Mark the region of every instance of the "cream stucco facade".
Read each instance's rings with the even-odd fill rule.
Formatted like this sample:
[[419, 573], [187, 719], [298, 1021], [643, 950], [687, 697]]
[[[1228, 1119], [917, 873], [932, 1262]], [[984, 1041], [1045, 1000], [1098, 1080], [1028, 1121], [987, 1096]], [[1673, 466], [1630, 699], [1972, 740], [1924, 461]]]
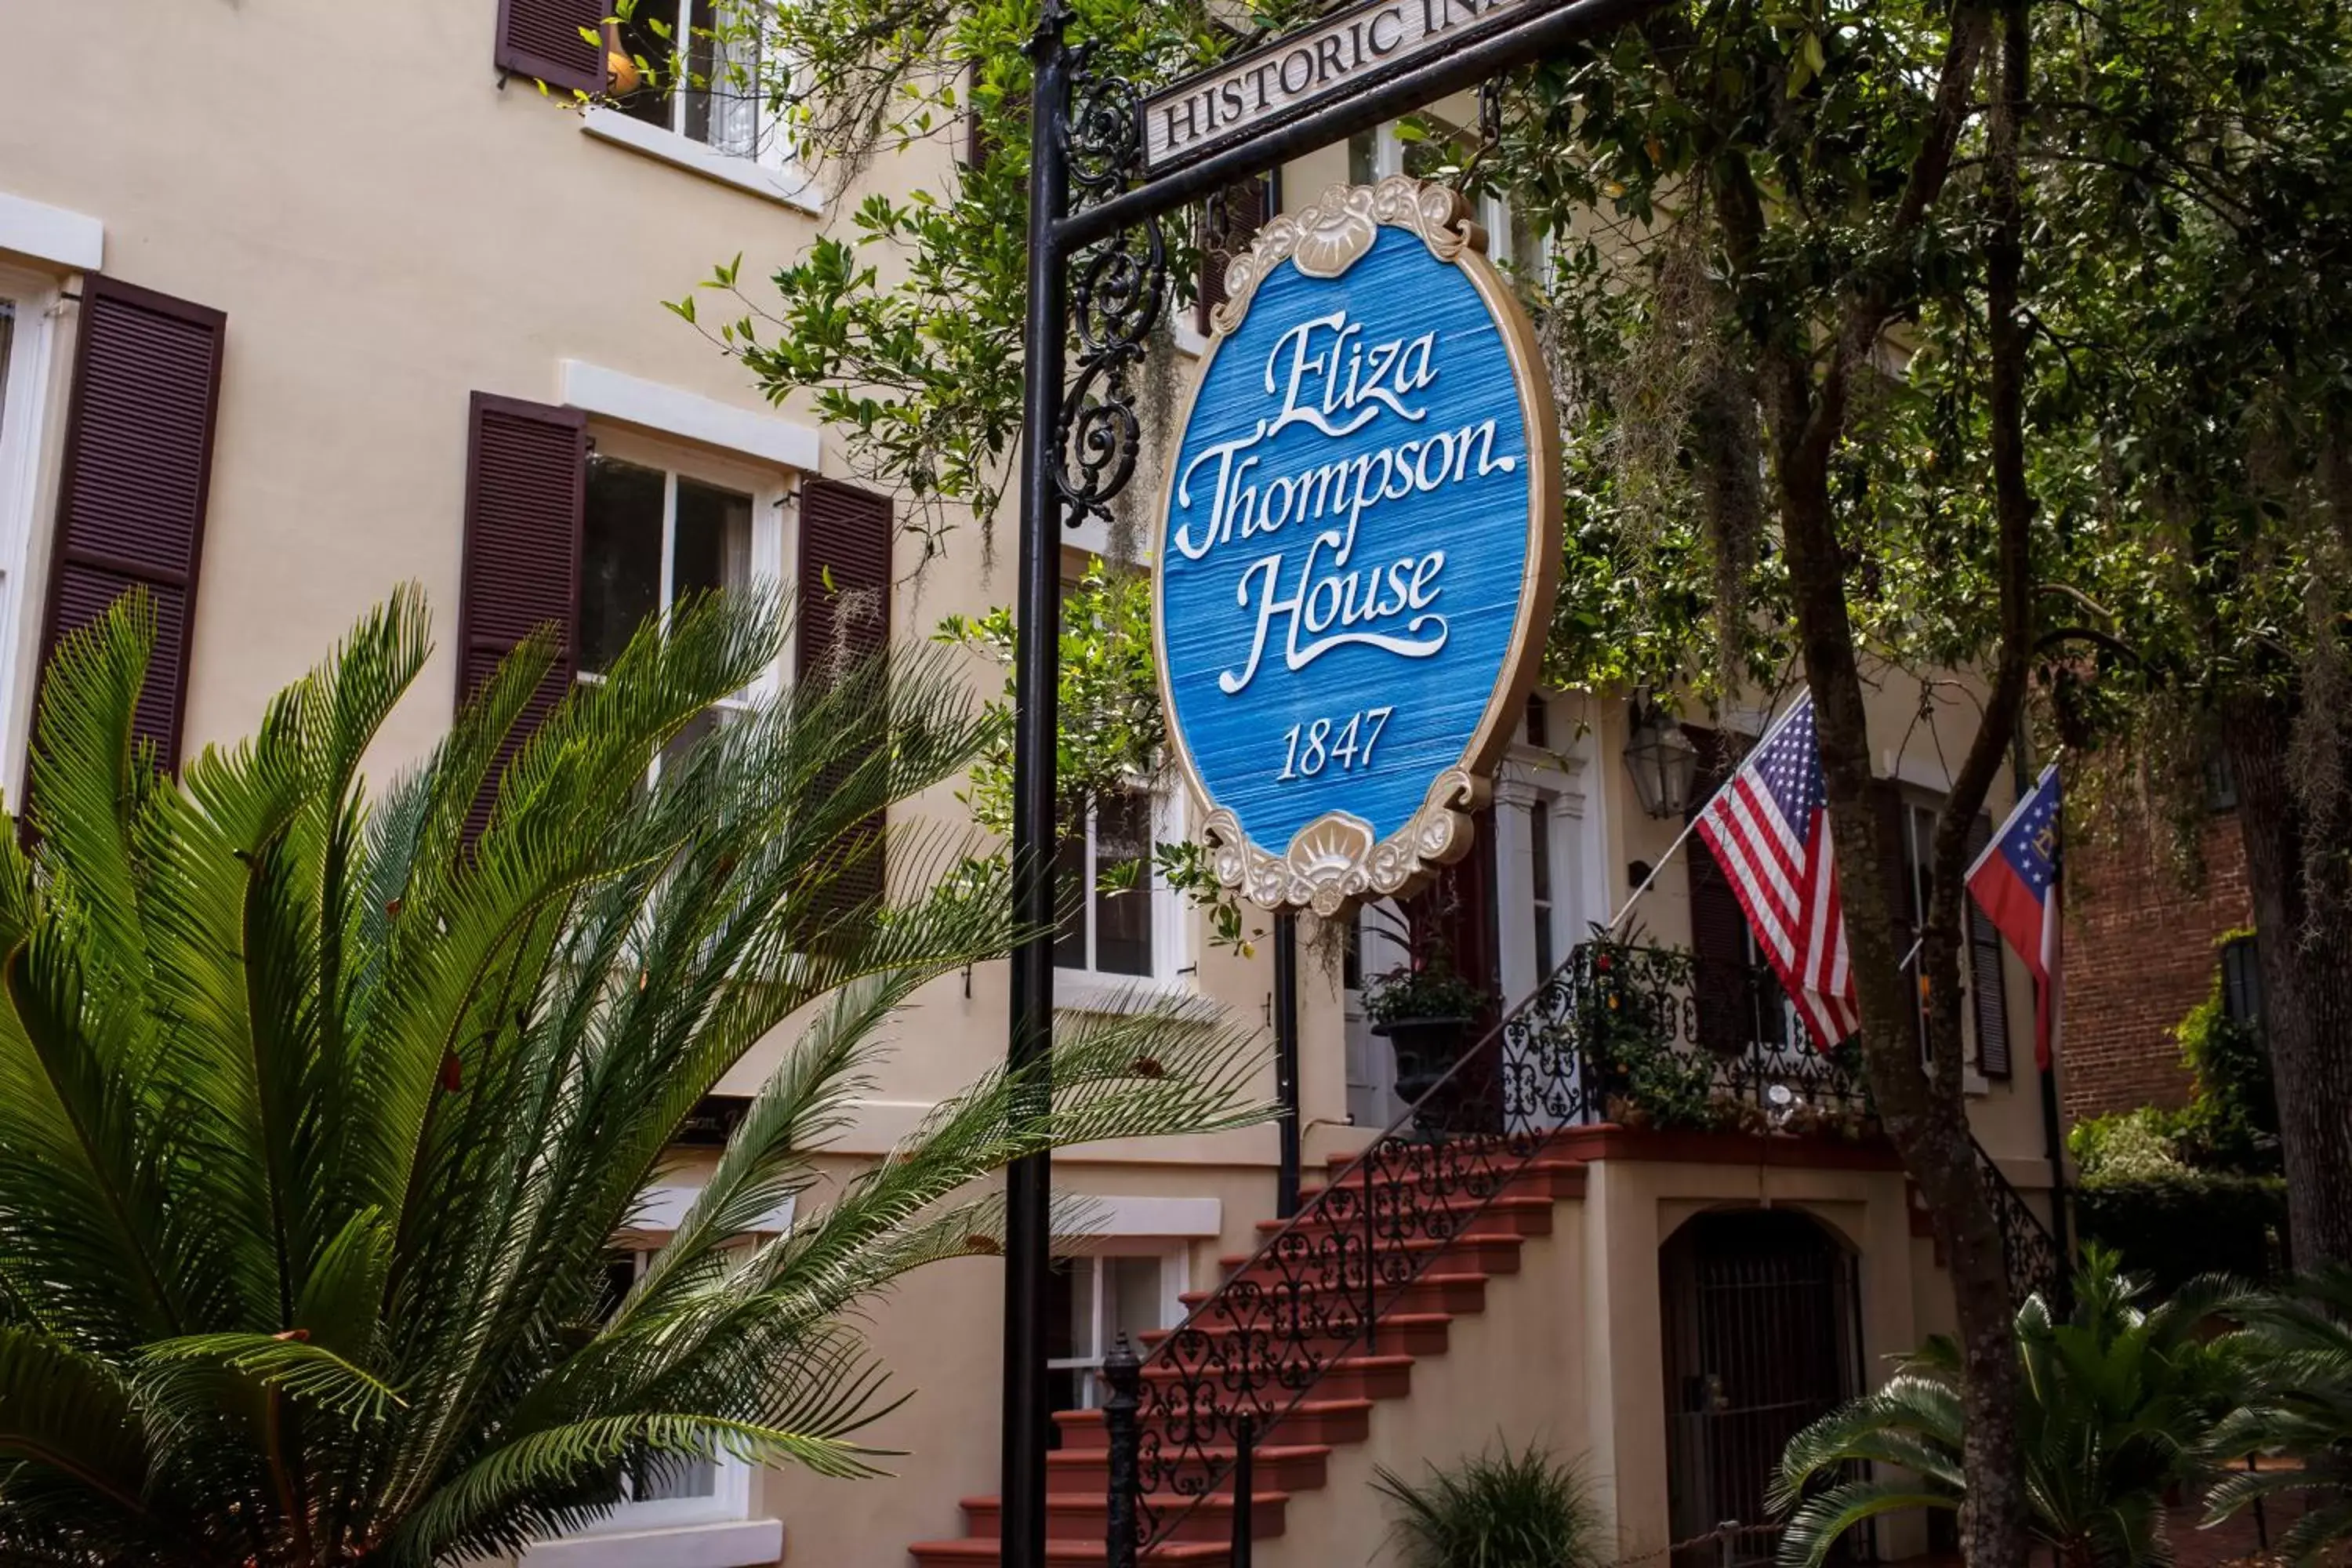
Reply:
[[[599, 450], [751, 496], [752, 568], [792, 577], [792, 507], [803, 479], [849, 473], [842, 442], [797, 400], [769, 405], [738, 365], [664, 306], [739, 252], [748, 279], [796, 258], [863, 193], [825, 192], [779, 158], [726, 165], [683, 137], [593, 120], [491, 68], [498, 0], [421, 0], [391, 12], [309, 0], [84, 0], [14, 17], [18, 66], [0, 100], [0, 299], [11, 305], [0, 421], [0, 780], [19, 790], [70, 391], [80, 279], [97, 272], [226, 312], [226, 337], [184, 721], [189, 748], [251, 731], [269, 698], [399, 583], [421, 584], [447, 640], [459, 604], [468, 395], [478, 391], [583, 410]], [[1879, 1166], [1592, 1143], [1589, 1182], [1415, 1380], [1410, 1401], [1377, 1411], [1369, 1440], [1335, 1456], [1328, 1485], [1297, 1497], [1263, 1563], [1297, 1566], [1370, 1561], [1383, 1527], [1367, 1486], [1374, 1462], [1408, 1471], [1505, 1436], [1581, 1457], [1622, 1553], [1651, 1552], [1669, 1539], [1659, 1250], [1696, 1212], [1790, 1206], [1816, 1215], [1856, 1258], [1867, 1374], [1950, 1315], [1930, 1246], [1913, 1232], [1901, 1173]], [[915, 1395], [874, 1437], [908, 1452], [897, 1479], [857, 1484], [758, 1474], [691, 1506], [532, 1552], [539, 1568], [720, 1568], [761, 1563], [898, 1568], [909, 1542], [960, 1533], [959, 1500], [996, 1487], [999, 1270], [978, 1258], [940, 1267], [908, 1283], [877, 1316], [876, 1344]], [[1637, 866], [1664, 861], [1680, 826], [1643, 816], [1620, 761], [1629, 719], [1622, 695], [1550, 697], [1547, 744], [1515, 747], [1496, 789], [1497, 969], [1513, 996], [1626, 898]], [[1096, 1256], [1156, 1258], [1160, 1323], [1255, 1242], [1273, 1206], [1277, 1140], [1271, 1128], [1212, 1139], [1095, 1151], [1059, 1163], [1057, 1183], [1105, 1201]], [[837, 1162], [873, 1156], [1003, 1051], [1007, 999], [1001, 963], [927, 990]], [[1384, 1084], [1336, 974], [1307, 968], [1299, 1106], [1310, 1170], [1362, 1145]], [[902, 636], [1012, 597], [1010, 550], [991, 568], [969, 526], [926, 572], [902, 540], [892, 620]], [[1167, 904], [1154, 981], [1259, 1019], [1272, 990], [1269, 957], [1213, 948], [1197, 916]], [[1874, 696], [1885, 771], [1932, 795], [1964, 746], [1970, 710], [1948, 700], [1922, 725], [1916, 689], [1892, 673]], [[2014, 1184], [2038, 1199], [2050, 1185], [2037, 1080], [2024, 1064], [2008, 1079], [1970, 1082], [1978, 1133]], [[379, 779], [424, 751], [447, 721], [458, 670], [444, 650], [369, 759]], [[900, 192], [952, 177], [946, 133], [871, 169], [869, 185]], [[1688, 941], [1685, 883], [1671, 868], [1638, 913], [1651, 942]], [[1301, 197], [1348, 176], [1346, 151], [1333, 148], [1285, 170], [1283, 188]], [[2011, 961], [2011, 1037], [2032, 1038], [2028, 989]], [[744, 1091], [762, 1078], [781, 1042], [748, 1058], [723, 1088]], [[1538, 805], [1550, 898], [1534, 907]], [[919, 809], [954, 817], [962, 808], [942, 789]], [[1066, 1002], [1103, 989], [1073, 975]]]

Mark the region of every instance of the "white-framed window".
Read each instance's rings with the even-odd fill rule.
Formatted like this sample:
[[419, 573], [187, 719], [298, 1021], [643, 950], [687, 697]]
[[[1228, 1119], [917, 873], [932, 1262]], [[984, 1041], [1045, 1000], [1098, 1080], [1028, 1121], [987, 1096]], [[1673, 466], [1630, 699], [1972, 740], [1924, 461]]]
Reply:
[[1082, 829], [1065, 838], [1057, 856], [1058, 895], [1063, 913], [1055, 948], [1056, 967], [1121, 981], [1143, 980], [1174, 984], [1182, 967], [1182, 928], [1186, 912], [1176, 892], [1163, 884], [1152, 863], [1154, 843], [1173, 841], [1180, 836], [1169, 798], [1139, 783], [1132, 790], [1098, 801], [1088, 812]]
[[1181, 1247], [1154, 1245], [1133, 1250], [1094, 1250], [1054, 1258], [1047, 1303], [1048, 1370], [1054, 1410], [1099, 1408], [1107, 1394], [1100, 1373], [1104, 1359], [1123, 1331], [1139, 1355], [1149, 1352], [1143, 1334], [1173, 1326], [1182, 1316], [1180, 1294], [1185, 1288], [1185, 1255]]
[[1529, 809], [1528, 826], [1530, 866], [1529, 910], [1534, 931], [1537, 976], [1549, 976], [1560, 957], [1556, 929], [1558, 908], [1554, 890], [1556, 884], [1553, 823], [1557, 804], [1555, 796], [1539, 791]]
[[[724, 1457], [711, 1460], [625, 1467], [620, 1480], [625, 1500], [585, 1532], [629, 1531], [743, 1519], [749, 1514], [751, 1470], [743, 1461]], [[613, 1307], [644, 1274], [656, 1251], [650, 1247], [630, 1246], [609, 1254], [606, 1264], [606, 1300]]]
[[39, 492], [41, 461], [53, 416], [49, 395], [62, 291], [55, 277], [0, 266], [0, 742], [6, 746], [0, 782], [11, 802], [20, 797], [30, 725], [34, 671], [41, 605], [31, 586], [35, 530], [41, 512]]
[[[1401, 135], [1396, 121], [1351, 137], [1349, 145], [1350, 182], [1362, 184], [1399, 174], [1443, 179], [1443, 171], [1459, 164], [1475, 146], [1476, 136], [1424, 114], [1417, 118], [1437, 133], [1410, 142]], [[1474, 198], [1474, 216], [1488, 235], [1487, 256], [1527, 283], [1548, 289], [1555, 277], [1549, 233], [1538, 226], [1518, 222], [1507, 200], [1489, 190]]]
[[[652, 64], [656, 76], [636, 83], [614, 82], [611, 106], [622, 114], [728, 156], [758, 160], [781, 154], [782, 127], [766, 99], [761, 72], [767, 0], [635, 0], [617, 25], [620, 54]], [[664, 78], [676, 58], [675, 80]]]
[[[779, 515], [784, 480], [782, 474], [621, 433], [597, 431], [586, 475], [579, 589], [577, 679], [596, 682], [646, 617], [668, 610], [698, 591], [730, 589], [782, 576], [783, 531]], [[746, 701], [723, 702], [678, 738], [686, 745]]]

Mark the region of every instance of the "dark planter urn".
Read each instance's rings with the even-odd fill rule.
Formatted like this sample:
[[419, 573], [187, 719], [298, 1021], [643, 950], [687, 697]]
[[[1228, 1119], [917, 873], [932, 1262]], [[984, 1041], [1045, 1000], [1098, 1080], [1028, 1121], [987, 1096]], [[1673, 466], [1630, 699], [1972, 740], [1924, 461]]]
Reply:
[[1472, 1020], [1465, 1016], [1394, 1019], [1371, 1025], [1370, 1033], [1389, 1039], [1394, 1056], [1396, 1093], [1409, 1105], [1418, 1103], [1459, 1060], [1470, 1037]]

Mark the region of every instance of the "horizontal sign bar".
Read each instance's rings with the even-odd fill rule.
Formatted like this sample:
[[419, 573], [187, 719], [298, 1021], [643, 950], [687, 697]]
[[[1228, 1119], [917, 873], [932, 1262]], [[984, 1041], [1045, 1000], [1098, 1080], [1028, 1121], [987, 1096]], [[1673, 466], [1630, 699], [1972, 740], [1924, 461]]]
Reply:
[[1142, 105], [1145, 170], [1154, 174], [1223, 146], [1272, 121], [1302, 113], [1394, 74], [1424, 57], [1447, 51], [1557, 5], [1561, 0], [1371, 0], [1307, 29], [1265, 43], [1157, 93]]

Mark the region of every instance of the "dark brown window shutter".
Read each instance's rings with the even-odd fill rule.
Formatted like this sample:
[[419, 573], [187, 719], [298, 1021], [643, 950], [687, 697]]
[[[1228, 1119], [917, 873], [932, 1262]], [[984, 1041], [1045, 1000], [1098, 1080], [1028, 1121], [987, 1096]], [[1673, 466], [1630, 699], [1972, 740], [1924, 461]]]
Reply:
[[604, 46], [583, 36], [582, 29], [599, 34], [610, 7], [607, 0], [499, 0], [494, 62], [499, 69], [533, 78], [554, 89], [595, 93], [606, 86]]
[[1922, 910], [1919, 897], [1925, 875], [1914, 830], [1915, 807], [1896, 790], [1889, 789], [1877, 794], [1878, 816], [1883, 833], [1891, 837], [1898, 853], [1881, 868], [1886, 873], [1885, 891], [1900, 951], [1913, 953], [1904, 971], [1907, 988], [1914, 1003], [1913, 1021], [1916, 1044], [1925, 1058], [1929, 1041], [1927, 999], [1920, 984], [1921, 969], [1912, 944], [1921, 930]]
[[965, 167], [979, 168], [986, 163], [993, 149], [984, 121], [979, 92], [982, 72], [981, 63], [975, 59], [966, 69], [963, 89], [963, 113], [960, 157]]
[[[1979, 1069], [1989, 1078], [2009, 1078], [2011, 1066], [2002, 943], [1998, 929], [1972, 897], [1964, 894], [1969, 924], [1969, 946]], [[1979, 816], [1970, 827], [1969, 849], [1970, 864], [1990, 841], [1992, 828], [1989, 816]]]
[[[894, 519], [890, 498], [845, 483], [812, 478], [802, 484], [799, 503], [798, 578], [801, 602], [795, 653], [795, 681], [823, 686], [845, 662], [883, 652], [889, 641]], [[883, 816], [877, 813], [854, 835], [845, 852], [850, 858], [829, 889], [827, 920], [838, 919], [879, 901], [884, 890]]]
[[1201, 271], [1197, 286], [1196, 327], [1204, 336], [1210, 331], [1212, 312], [1226, 300], [1225, 277], [1228, 265], [1248, 244], [1272, 214], [1275, 200], [1271, 176], [1257, 176], [1229, 187], [1213, 199], [1203, 213], [1201, 226]]
[[44, 663], [63, 637], [95, 621], [121, 594], [143, 586], [154, 607], [157, 640], [137, 710], [135, 733], [156, 746], [162, 765], [175, 771], [179, 762], [196, 587], [202, 554], [226, 325], [223, 312], [93, 274], [84, 278], [78, 360], [68, 426], [43, 648]]
[[[500, 768], [571, 687], [576, 669], [576, 625], [587, 447], [584, 413], [476, 392], [470, 405], [459, 616], [457, 699], [469, 700], [509, 652], [542, 626], [553, 626], [559, 637], [559, 655], [517, 729], [499, 755]], [[479, 833], [494, 798], [494, 786], [478, 800], [468, 832]]]
[[[1693, 834], [1686, 847], [1696, 1024], [1699, 1044], [1712, 1054], [1739, 1056], [1755, 1044], [1785, 1045], [1785, 1011], [1780, 985], [1768, 966], [1751, 963], [1748, 922], [1730, 879], [1704, 841]], [[1727, 778], [1751, 742], [1748, 737], [1692, 726], [1684, 727], [1699, 757], [1689, 809], [1694, 816]]]

